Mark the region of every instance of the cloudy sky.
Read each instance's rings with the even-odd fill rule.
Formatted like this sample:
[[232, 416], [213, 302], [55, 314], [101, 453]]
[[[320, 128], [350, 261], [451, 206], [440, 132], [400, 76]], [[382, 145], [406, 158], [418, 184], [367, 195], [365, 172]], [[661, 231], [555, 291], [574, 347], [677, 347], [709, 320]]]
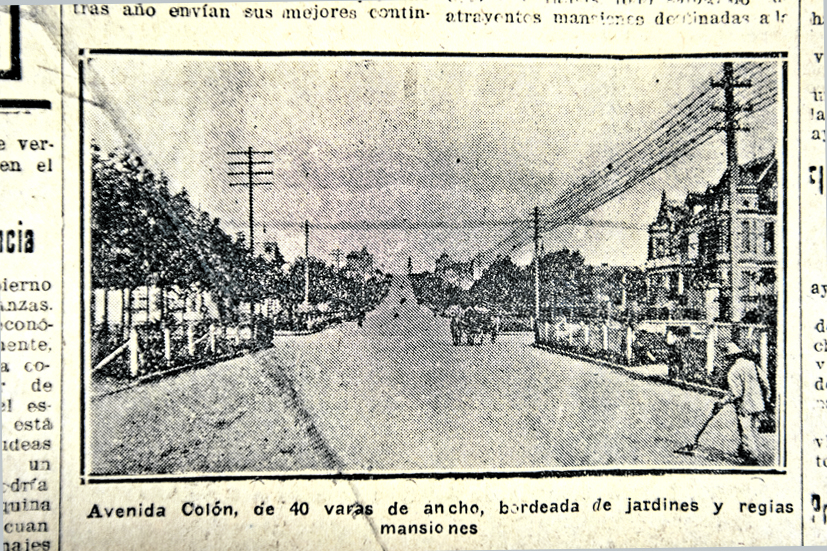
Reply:
[[[366, 245], [389, 271], [402, 271], [410, 255], [416, 270], [433, 268], [433, 258], [444, 252], [465, 260], [509, 232], [512, 221], [527, 219], [533, 206], [551, 203], [572, 183], [609, 163], [649, 130], [677, 102], [721, 71], [721, 61], [687, 60], [600, 60], [457, 58], [307, 57], [238, 58], [104, 55], [92, 59], [88, 92], [102, 109], [88, 109], [87, 132], [105, 151], [128, 143], [140, 151], [154, 170], [169, 175], [174, 190], [186, 188], [194, 203], [221, 220], [226, 232], [247, 232], [247, 188], [229, 186], [227, 151], [253, 149], [273, 151], [273, 185], [255, 189], [256, 242], [277, 241], [289, 260], [303, 253], [302, 221], [311, 220], [311, 254], [329, 260], [332, 249], [349, 251]], [[666, 170], [588, 215], [590, 219], [625, 224], [625, 229], [569, 225], [543, 237], [546, 249], [565, 247], [581, 250], [590, 263], [641, 264], [646, 258], [646, 226], [654, 218], [663, 188], [675, 200], [717, 181], [726, 165], [723, 136], [711, 141]], [[778, 109], [767, 109], [746, 119], [753, 130], [740, 136], [740, 155], [744, 162], [776, 148]], [[525, 262], [530, 246], [515, 251], [516, 260]]]

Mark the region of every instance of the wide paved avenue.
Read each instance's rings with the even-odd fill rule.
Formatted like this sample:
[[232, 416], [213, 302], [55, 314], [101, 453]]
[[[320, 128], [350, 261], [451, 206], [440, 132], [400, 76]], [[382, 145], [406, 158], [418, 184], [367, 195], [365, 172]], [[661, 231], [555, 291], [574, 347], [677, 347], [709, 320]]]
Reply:
[[[714, 466], [708, 459], [673, 454], [673, 450], [691, 441], [713, 406], [714, 398], [649, 381], [632, 379], [622, 372], [532, 348], [530, 334], [503, 335], [494, 345], [452, 347], [447, 321], [417, 304], [407, 277], [396, 276], [387, 298], [359, 327], [352, 322], [309, 336], [280, 337], [273, 348], [204, 369], [186, 373], [93, 401], [91, 414], [92, 464], [94, 473], [140, 473], [339, 470], [352, 471], [453, 471], [500, 469], [511, 471], [577, 467]], [[738, 442], [735, 416], [730, 406], [711, 423], [701, 443], [732, 454]]]

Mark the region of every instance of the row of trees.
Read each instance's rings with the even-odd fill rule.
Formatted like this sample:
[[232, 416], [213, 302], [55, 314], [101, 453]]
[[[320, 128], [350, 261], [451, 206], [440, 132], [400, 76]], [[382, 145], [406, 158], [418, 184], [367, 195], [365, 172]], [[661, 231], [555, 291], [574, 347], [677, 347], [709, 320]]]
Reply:
[[[384, 298], [390, 287], [390, 276], [378, 270], [369, 270], [357, 269], [350, 263], [339, 269], [311, 256], [309, 262], [309, 284], [308, 302], [318, 312], [337, 320], [351, 320], [364, 318], [365, 314], [376, 307]], [[277, 321], [279, 328], [295, 328], [295, 323], [301, 323], [301, 306], [304, 299], [304, 288], [305, 258], [299, 258], [289, 267], [273, 288], [274, 293], [282, 303], [284, 307]], [[364, 258], [360, 252], [353, 252], [348, 255], [349, 258]]]
[[193, 207], [185, 190], [175, 194], [170, 193], [168, 179], [149, 170], [138, 155], [128, 149], [115, 150], [106, 156], [102, 155], [98, 146], [92, 146], [92, 218], [91, 222], [92, 262], [92, 283], [94, 288], [131, 290], [141, 286], [192, 288], [210, 292], [223, 317], [233, 317], [242, 301], [260, 300], [268, 294], [266, 290], [273, 287], [279, 267], [277, 263], [251, 255], [243, 236], [232, 237], [222, 230], [217, 219]]
[[[588, 265], [580, 252], [565, 249], [542, 254], [539, 261], [540, 293], [541, 308], [545, 313], [554, 310], [575, 311], [596, 317], [608, 315], [622, 305], [626, 306], [634, 301], [643, 301], [646, 296], [646, 285], [644, 273], [639, 269]], [[526, 267], [517, 266], [508, 256], [501, 256], [485, 269], [477, 280], [465, 290], [447, 281], [438, 273], [426, 272], [412, 275], [418, 300], [443, 313], [450, 305], [471, 306], [481, 306], [522, 317], [533, 316], [535, 298], [534, 289], [534, 261]]]
[[[92, 283], [94, 289], [122, 290], [129, 305], [131, 290], [145, 286], [166, 289], [209, 293], [221, 319], [228, 322], [238, 321], [243, 304], [255, 304], [267, 299], [274, 299], [286, 310], [294, 312], [305, 299], [305, 258], [299, 258], [285, 269], [285, 262], [276, 244], [265, 256], [253, 256], [243, 235], [230, 236], [220, 226], [220, 221], [192, 205], [185, 190], [175, 193], [170, 192], [168, 179], [151, 171], [137, 154], [129, 149], [118, 149], [105, 156], [97, 145], [93, 145], [91, 205]], [[348, 254], [349, 264], [339, 270], [314, 257], [309, 259], [310, 282], [309, 303], [315, 307], [323, 305], [325, 310], [348, 312], [355, 316], [374, 306], [388, 289], [387, 277], [372, 268], [372, 256], [365, 250]], [[162, 316], [166, 301], [161, 299]]]
[[[676, 276], [667, 289], [656, 278], [649, 289], [645, 272], [637, 267], [594, 266], [587, 264], [581, 253], [565, 249], [541, 254], [539, 261], [540, 299], [541, 315], [598, 319], [613, 318], [633, 324], [642, 319], [667, 319], [670, 314], [651, 306], [655, 298], [667, 295], [685, 313], [689, 309], [684, 307], [690, 293], [699, 293], [693, 277], [687, 278], [684, 294], [679, 294]], [[418, 300], [440, 314], [453, 305], [466, 306], [482, 306], [518, 317], [533, 317], [535, 298], [534, 281], [535, 275], [534, 260], [527, 266], [518, 266], [507, 256], [498, 257], [475, 281], [467, 269], [471, 264], [451, 262], [447, 255], [441, 255], [433, 272], [424, 272], [411, 275]], [[754, 301], [741, 320], [745, 323], [775, 326], [777, 314], [777, 298], [773, 293], [750, 297]], [[755, 284], [769, 286], [775, 284], [775, 270], [765, 269], [754, 274]], [[727, 311], [724, 303], [720, 311]]]

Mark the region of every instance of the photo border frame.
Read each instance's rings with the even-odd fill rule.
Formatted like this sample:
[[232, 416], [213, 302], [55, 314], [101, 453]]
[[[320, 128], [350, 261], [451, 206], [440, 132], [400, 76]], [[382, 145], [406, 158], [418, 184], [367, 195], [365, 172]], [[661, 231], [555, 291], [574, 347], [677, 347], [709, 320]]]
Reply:
[[[789, 298], [785, 282], [788, 272], [788, 239], [789, 109], [789, 52], [738, 52], [694, 54], [616, 55], [534, 53], [458, 52], [403, 52], [312, 50], [300, 51], [97, 49], [79, 49], [79, 93], [80, 233], [80, 298], [81, 304], [80, 335], [81, 339], [80, 376], [80, 484], [88, 484], [239, 481], [244, 480], [313, 480], [466, 479], [476, 480], [521, 478], [526, 479], [607, 476], [636, 476], [677, 474], [754, 475], [783, 475], [788, 473], [787, 436], [788, 373], [786, 367], [788, 345], [787, 334], [787, 302]], [[92, 319], [86, 295], [91, 288], [91, 274], [87, 275], [91, 250], [91, 233], [87, 227], [91, 218], [91, 190], [87, 190], [87, 178], [84, 106], [84, 64], [90, 57], [102, 55], [200, 57], [391, 57], [414, 58], [432, 57], [453, 58], [636, 60], [645, 59], [687, 60], [691, 59], [728, 60], [748, 59], [777, 61], [780, 65], [780, 79], [778, 87], [782, 119], [779, 185], [783, 190], [779, 223], [782, 231], [783, 253], [779, 254], [779, 305], [783, 304], [783, 317], [779, 315], [778, 330], [783, 336], [783, 350], [778, 351], [778, 366], [784, 365], [784, 406], [779, 412], [776, 466], [747, 467], [743, 466], [713, 467], [583, 467], [515, 470], [423, 471], [375, 472], [363, 470], [340, 472], [330, 471], [198, 473], [178, 474], [116, 475], [94, 474], [87, 463], [86, 451], [88, 443], [86, 380], [90, 370], [87, 329]], [[801, 216], [801, 206], [799, 201], [799, 221]]]
[[6, 70], [0, 70], [0, 80], [10, 80], [17, 81], [22, 80], [20, 26], [20, 5], [12, 5], [8, 7], [11, 18], [10, 41], [10, 68]]

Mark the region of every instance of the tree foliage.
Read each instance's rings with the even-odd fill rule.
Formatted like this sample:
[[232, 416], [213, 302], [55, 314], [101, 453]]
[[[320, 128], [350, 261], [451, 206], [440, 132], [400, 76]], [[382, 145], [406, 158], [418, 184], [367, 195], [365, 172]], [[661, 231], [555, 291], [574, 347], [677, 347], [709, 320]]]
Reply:
[[[603, 316], [620, 304], [625, 289], [627, 301], [641, 301], [646, 295], [645, 273], [641, 269], [588, 265], [580, 252], [563, 249], [541, 255], [539, 262], [540, 296], [541, 310], [546, 311], [559, 307], [579, 312], [583, 315]], [[419, 300], [443, 313], [450, 305], [470, 306], [480, 306], [517, 316], [526, 317], [533, 315], [535, 298], [534, 281], [534, 261], [523, 267], [516, 265], [509, 256], [500, 256], [486, 268], [469, 289], [465, 291], [443, 279], [439, 272], [417, 274], [413, 276], [414, 290]]]
[[[91, 207], [92, 283], [95, 289], [133, 289], [140, 286], [195, 288], [210, 292], [222, 318], [237, 318], [240, 304], [274, 298], [293, 308], [304, 300], [304, 258], [299, 258], [284, 271], [284, 259], [276, 244], [269, 244], [268, 258], [252, 255], [243, 234], [232, 237], [220, 227], [220, 220], [193, 206], [185, 190], [171, 194], [167, 177], [152, 172], [138, 155], [126, 147], [103, 156], [99, 147], [92, 145], [92, 203]], [[360, 270], [358, 275], [344, 268], [340, 271], [315, 258], [310, 259], [310, 303], [315, 306], [324, 303], [343, 310], [359, 310], [375, 304], [387, 286], [383, 276], [373, 272], [373, 256], [364, 249], [348, 254], [348, 260]]]

